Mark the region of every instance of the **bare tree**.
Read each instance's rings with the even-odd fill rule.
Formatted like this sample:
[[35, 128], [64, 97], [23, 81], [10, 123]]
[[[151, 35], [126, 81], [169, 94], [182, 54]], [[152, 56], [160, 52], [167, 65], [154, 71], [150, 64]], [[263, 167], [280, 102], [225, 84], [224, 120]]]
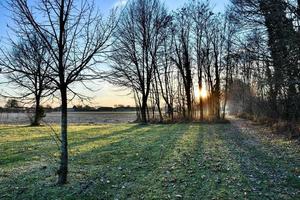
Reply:
[[[159, 58], [160, 67], [156, 67], [157, 84], [159, 84], [160, 92], [161, 95], [166, 105], [166, 109], [165, 109], [168, 115], [169, 119], [173, 120], [174, 118], [174, 100], [176, 93], [176, 72], [177, 74], [176, 67], [173, 63], [171, 57], [172, 50], [173, 44], [173, 37], [165, 37], [165, 38], [162, 43], [162, 46]], [[170, 29], [166, 32], [166, 33], [171, 35], [172, 33]]]
[[[1, 51], [0, 65], [2, 66], [2, 73], [6, 74], [7, 81], [4, 82], [16, 87], [17, 94], [16, 98], [35, 103], [35, 110], [34, 115], [32, 120], [31, 118], [31, 126], [36, 126], [40, 125], [40, 121], [44, 115], [43, 110], [41, 106], [41, 99], [46, 96], [48, 96], [53, 92], [49, 90], [51, 85], [51, 81], [48, 77], [50, 65], [51, 65], [47, 48], [43, 45], [43, 41], [35, 34], [24, 32], [23, 31], [23, 35], [20, 35], [17, 42], [11, 40], [10, 50], [2, 48]], [[16, 95], [10, 93], [7, 95]]]
[[192, 23], [190, 17], [190, 11], [185, 7], [177, 11], [175, 15], [174, 27], [173, 31], [174, 39], [174, 52], [172, 56], [172, 60], [176, 65], [178, 69], [183, 82], [184, 90], [185, 91], [186, 103], [183, 104], [183, 109], [186, 105], [187, 109], [187, 117], [184, 111], [183, 115], [190, 120], [192, 117], [192, 94], [193, 88], [192, 65], [192, 57], [191, 50], [192, 52], [191, 37], [191, 33]]
[[[191, 14], [193, 22], [193, 27], [194, 45], [197, 68], [198, 88], [200, 92], [204, 89], [203, 86], [203, 71], [204, 71], [203, 67], [205, 60], [205, 55], [203, 54], [205, 35], [205, 27], [207, 27], [211, 17], [213, 16], [213, 12], [211, 11], [209, 3], [207, 2], [204, 3], [200, 1], [192, 1], [190, 5], [189, 6], [190, 11], [191, 9]], [[200, 120], [204, 120], [203, 102], [203, 98], [200, 94], [199, 96], [200, 116]]]
[[48, 74], [52, 82], [60, 93], [61, 107], [61, 154], [60, 165], [58, 171], [58, 184], [64, 184], [67, 182], [68, 164], [68, 139], [67, 132], [68, 122], [67, 118], [68, 92], [74, 95], [80, 95], [70, 87], [73, 82], [81, 82], [97, 78], [99, 75], [96, 65], [101, 55], [107, 51], [109, 46], [109, 39], [115, 26], [115, 21], [113, 13], [106, 23], [96, 9], [93, 1], [81, 0], [39, 0], [37, 6], [29, 6], [28, 0], [13, 0], [8, 2], [14, 14], [13, 20], [19, 24], [23, 24], [22, 28], [24, 32], [32, 28], [44, 43], [53, 62], [51, 66], [51, 74]]
[[233, 23], [230, 22], [230, 16], [228, 13], [225, 15], [224, 24], [224, 35], [225, 45], [224, 43], [225, 49], [224, 56], [225, 74], [225, 78], [224, 76], [225, 81], [223, 99], [222, 118], [225, 119], [227, 102], [228, 100], [228, 91], [230, 87], [231, 83], [230, 78], [232, 75], [232, 70], [234, 62], [234, 53], [233, 49], [234, 43], [234, 37], [236, 33], [237, 30]]
[[153, 85], [151, 84], [154, 78], [154, 73], [157, 66], [158, 59], [157, 57], [160, 46], [165, 36], [164, 32], [168, 25], [171, 19], [168, 14], [164, 6], [160, 2], [159, 0], [132, 0], [126, 7], [122, 13], [115, 36], [114, 51], [111, 57], [112, 62], [113, 62], [110, 82], [117, 85], [133, 89], [136, 93], [137, 99], [140, 100], [139, 105], [140, 105], [141, 119], [143, 123], [147, 123], [147, 116], [148, 98]]

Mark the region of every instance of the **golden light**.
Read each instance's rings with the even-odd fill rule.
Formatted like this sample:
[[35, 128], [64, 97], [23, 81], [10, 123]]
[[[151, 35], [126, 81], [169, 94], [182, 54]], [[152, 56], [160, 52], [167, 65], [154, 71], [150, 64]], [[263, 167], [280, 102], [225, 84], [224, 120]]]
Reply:
[[203, 98], [206, 98], [207, 97], [207, 93], [206, 89], [202, 88], [200, 92], [200, 96]]
[[198, 100], [200, 97], [200, 90], [199, 89], [195, 89], [194, 92], [195, 98]]
[[207, 96], [207, 92], [205, 88], [200, 89], [202, 90], [196, 89], [195, 90], [195, 98], [197, 99], [201, 98], [199, 97], [206, 98]]

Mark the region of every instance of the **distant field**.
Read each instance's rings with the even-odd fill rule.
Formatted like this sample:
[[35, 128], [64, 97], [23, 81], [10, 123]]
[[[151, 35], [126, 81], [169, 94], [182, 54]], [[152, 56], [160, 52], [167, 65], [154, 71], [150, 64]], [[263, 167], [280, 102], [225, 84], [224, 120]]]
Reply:
[[[54, 186], [56, 179], [55, 171], [57, 166], [58, 148], [50, 136], [51, 130], [47, 127], [34, 128], [21, 126], [0, 126], [0, 199], [128, 199], [300, 199], [300, 149], [298, 144], [281, 138], [262, 133], [254, 128], [245, 127], [239, 122], [233, 122], [234, 126], [230, 124], [185, 124], [163, 125], [112, 124], [71, 126], [69, 130], [70, 157], [69, 184], [61, 187]], [[57, 131], [59, 127], [53, 127]]]
[[[135, 120], [136, 120], [136, 112], [69, 112], [68, 115], [68, 119], [69, 123], [93, 123], [97, 124], [102, 123], [124, 123], [131, 122]], [[29, 118], [27, 114], [25, 113], [0, 113], [0, 124], [29, 124]], [[56, 123], [56, 124], [60, 122], [60, 113], [58, 112], [52, 112], [50, 113], [46, 113], [46, 117], [44, 119], [45, 122], [50, 123]]]

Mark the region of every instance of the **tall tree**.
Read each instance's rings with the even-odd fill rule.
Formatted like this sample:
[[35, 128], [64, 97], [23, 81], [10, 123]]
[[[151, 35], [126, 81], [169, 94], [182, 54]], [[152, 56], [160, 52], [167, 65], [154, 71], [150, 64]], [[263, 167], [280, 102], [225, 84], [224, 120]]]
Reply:
[[13, 20], [17, 23], [23, 25], [23, 30], [33, 29], [39, 37], [44, 43], [53, 62], [51, 66], [51, 72], [48, 76], [59, 91], [61, 103], [61, 148], [60, 165], [58, 171], [58, 184], [64, 184], [67, 182], [68, 164], [68, 133], [67, 129], [68, 125], [67, 115], [68, 97], [68, 92], [78, 95], [76, 91], [72, 90], [71, 85], [76, 82], [81, 82], [93, 79], [99, 76], [97, 68], [95, 66], [99, 57], [106, 51], [109, 46], [109, 39], [115, 26], [115, 21], [113, 13], [107, 24], [99, 14], [93, 1], [81, 0], [39, 0], [35, 6], [30, 6], [28, 0], [12, 0], [7, 2], [12, 9], [14, 15]]
[[[210, 8], [208, 2], [202, 3], [204, 2], [198, 1], [192, 1], [190, 5], [189, 6], [190, 11], [191, 9], [191, 14], [193, 22], [193, 31], [195, 51], [196, 56], [197, 70], [198, 85], [198, 89], [200, 92], [204, 89], [203, 84], [204, 81], [203, 76], [203, 66], [205, 61], [205, 57], [203, 53], [203, 44], [205, 39], [205, 35], [204, 31], [206, 26], [207, 26], [210, 21], [210, 19], [213, 15], [213, 13]], [[203, 99], [202, 95], [199, 95], [200, 115], [200, 120], [204, 119], [203, 103]]]
[[[173, 38], [171, 37], [166, 37], [163, 41], [162, 43], [162, 47], [161, 52], [159, 58], [160, 67], [156, 67], [156, 73], [161, 95], [164, 100], [166, 107], [165, 109], [168, 115], [169, 119], [173, 120], [174, 118], [174, 101], [176, 90], [176, 78], [175, 76], [177, 71], [176, 70], [170, 57], [170, 56], [172, 52], [173, 42]], [[166, 33], [171, 35], [172, 33], [170, 27]]]
[[188, 8], [184, 7], [181, 9], [179, 9], [175, 16], [173, 31], [174, 43], [174, 52], [172, 56], [172, 61], [174, 62], [178, 69], [182, 80], [186, 99], [186, 103], [182, 106], [187, 108], [187, 117], [185, 112], [184, 115], [189, 121], [192, 117], [192, 102], [193, 88], [192, 65], [192, 51], [191, 36], [192, 22], [190, 16], [190, 12]]
[[234, 37], [237, 31], [237, 30], [233, 23], [231, 23], [230, 18], [230, 14], [226, 13], [224, 21], [224, 36], [225, 42], [224, 47], [225, 45], [224, 54], [225, 76], [224, 79], [225, 79], [223, 104], [222, 118], [225, 119], [227, 102], [228, 98], [228, 91], [232, 82], [231, 83], [230, 78], [232, 75], [232, 71], [234, 60], [234, 56], [235, 52], [233, 51], [234, 41]]
[[114, 84], [133, 89], [136, 93], [138, 99], [140, 100], [139, 105], [140, 105], [141, 119], [143, 123], [147, 123], [147, 105], [149, 94], [151, 90], [155, 69], [157, 68], [158, 58], [158, 52], [161, 47], [161, 43], [166, 35], [164, 33], [171, 19], [166, 10], [159, 0], [134, 0], [129, 2], [122, 13], [115, 35], [114, 50], [111, 59], [113, 62], [110, 82]]

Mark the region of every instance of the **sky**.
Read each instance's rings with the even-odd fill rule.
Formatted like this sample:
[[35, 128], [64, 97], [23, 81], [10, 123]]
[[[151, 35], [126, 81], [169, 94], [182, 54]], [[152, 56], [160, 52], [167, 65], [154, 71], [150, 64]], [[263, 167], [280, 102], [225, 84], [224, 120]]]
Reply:
[[[91, 91], [87, 92], [86, 88], [79, 86], [75, 86], [77, 90], [90, 97], [92, 97], [92, 106], [112, 106], [120, 104], [125, 105], [134, 105], [134, 99], [129, 95], [129, 91], [123, 90], [125, 89], [115, 87], [104, 82], [100, 82], [95, 84], [90, 82], [89, 86], [96, 89], [92, 93]], [[5, 40], [7, 37], [9, 30], [7, 26], [10, 22], [9, 17], [10, 13], [1, 3], [5, 0], [0, 0], [0, 43], [1, 46], [5, 45]], [[127, 0], [95, 0], [96, 5], [97, 5], [104, 15], [108, 13], [110, 9], [114, 8], [116, 6], [120, 6], [125, 5]], [[209, 0], [214, 9], [215, 12], [223, 12], [228, 4], [230, 0]], [[181, 7], [184, 3], [189, 0], [162, 0], [165, 4], [169, 10], [174, 10]], [[0, 99], [0, 106], [3, 106], [6, 100], [4, 99]], [[27, 0], [31, 3], [35, 2], [37, 0]], [[0, 86], [0, 92], [4, 90], [3, 86]], [[70, 106], [73, 104], [78, 104], [78, 102], [73, 102]], [[43, 102], [46, 104], [52, 102]]]

